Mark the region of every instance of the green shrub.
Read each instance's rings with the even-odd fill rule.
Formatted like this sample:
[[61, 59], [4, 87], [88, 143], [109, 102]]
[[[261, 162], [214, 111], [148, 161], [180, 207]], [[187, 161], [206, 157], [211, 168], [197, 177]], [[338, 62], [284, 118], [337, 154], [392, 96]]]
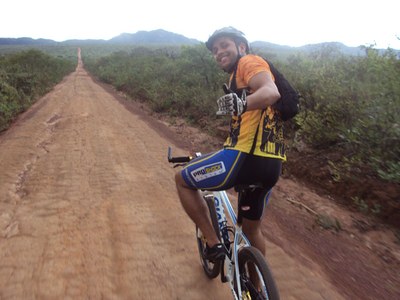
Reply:
[[[334, 162], [336, 178], [352, 178], [350, 172], [370, 170], [371, 174], [390, 181], [399, 182], [400, 130], [398, 120], [400, 105], [400, 68], [399, 61], [394, 53], [389, 50], [382, 55], [375, 50], [366, 47], [366, 56], [341, 56], [335, 49], [327, 47], [321, 51], [310, 54], [299, 54], [290, 57], [285, 61], [273, 61], [276, 65], [302, 94], [301, 113], [292, 121], [287, 124], [289, 129], [297, 131], [296, 136], [313, 148], [327, 152], [338, 153], [341, 158]], [[211, 55], [203, 45], [175, 49], [136, 48], [128, 52], [118, 52], [95, 60], [85, 59], [85, 65], [97, 76], [140, 101], [146, 101], [154, 111], [182, 117], [197, 125], [215, 128], [227, 121], [215, 118], [216, 100], [223, 93], [221, 86], [227, 79], [227, 75], [220, 71]]]
[[29, 107], [37, 98], [45, 93], [58, 82], [67, 74], [74, 70], [75, 65], [72, 61], [68, 61], [60, 58], [55, 58], [38, 50], [29, 50], [15, 53], [1, 57], [0, 62], [0, 131], [6, 129], [15, 116]]

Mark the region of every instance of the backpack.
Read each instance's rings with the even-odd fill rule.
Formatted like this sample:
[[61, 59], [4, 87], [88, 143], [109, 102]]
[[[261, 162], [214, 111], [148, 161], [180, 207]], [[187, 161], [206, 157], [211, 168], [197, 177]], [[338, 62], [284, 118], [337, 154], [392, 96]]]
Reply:
[[[270, 61], [266, 60], [275, 79], [275, 83], [281, 96], [281, 97], [273, 106], [274, 109], [278, 111], [282, 120], [285, 121], [292, 119], [299, 111], [299, 104], [300, 94], [293, 88], [285, 77], [275, 67]], [[235, 91], [242, 92], [236, 88], [236, 77], [237, 65], [236, 65], [230, 88]]]
[[279, 111], [282, 120], [285, 121], [292, 119], [296, 115], [298, 114], [299, 110], [299, 103], [300, 95], [290, 84], [283, 74], [278, 71], [271, 62], [267, 61], [270, 67], [270, 69], [275, 79], [275, 83], [281, 96], [281, 97], [273, 106], [273, 108]]

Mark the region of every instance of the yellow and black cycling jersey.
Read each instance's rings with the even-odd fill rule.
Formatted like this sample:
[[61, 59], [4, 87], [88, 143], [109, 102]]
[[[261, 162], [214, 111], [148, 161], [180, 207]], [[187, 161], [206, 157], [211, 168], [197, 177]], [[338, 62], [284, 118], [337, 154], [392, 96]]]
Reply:
[[[232, 116], [230, 129], [230, 133], [223, 146], [228, 149], [235, 149], [247, 153], [253, 153], [254, 155], [279, 159], [286, 160], [283, 130], [283, 122], [271, 106], [263, 110], [256, 110], [248, 111], [240, 116]], [[235, 75], [236, 83], [236, 90], [248, 89], [250, 79], [255, 75], [261, 72], [268, 72], [273, 80], [274, 78], [267, 62], [262, 58], [258, 56], [249, 54], [244, 56], [239, 60]], [[234, 74], [232, 74], [230, 80], [233, 80]], [[249, 90], [250, 93], [254, 92]]]

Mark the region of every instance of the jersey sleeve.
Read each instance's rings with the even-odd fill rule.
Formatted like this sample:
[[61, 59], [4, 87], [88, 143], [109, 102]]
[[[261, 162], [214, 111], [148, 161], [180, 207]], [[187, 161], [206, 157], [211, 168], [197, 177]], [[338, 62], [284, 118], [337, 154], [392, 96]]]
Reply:
[[272, 79], [274, 79], [271, 72], [270, 68], [267, 62], [262, 58], [258, 56], [252, 55], [246, 55], [240, 59], [236, 76], [237, 80], [237, 84], [238, 88], [248, 87], [251, 78], [261, 72], [267, 72], [271, 75]]

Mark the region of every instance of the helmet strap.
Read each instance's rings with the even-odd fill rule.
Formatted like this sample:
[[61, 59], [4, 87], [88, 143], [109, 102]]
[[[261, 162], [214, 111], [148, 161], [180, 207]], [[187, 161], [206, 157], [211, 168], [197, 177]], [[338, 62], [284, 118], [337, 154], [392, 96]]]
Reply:
[[233, 73], [235, 69], [236, 69], [239, 62], [240, 58], [246, 55], [247, 54], [241, 54], [239, 47], [240, 46], [240, 42], [236, 42], [235, 40], [235, 43], [237, 51], [237, 56], [236, 61], [229, 70], [224, 71], [228, 73]]
[[244, 56], [246, 54], [241, 54], [239, 47], [240, 43], [236, 43], [235, 41], [237, 52], [237, 58], [235, 63], [229, 71], [228, 69], [228, 73], [231, 73], [236, 69], [239, 62], [240, 58]]

